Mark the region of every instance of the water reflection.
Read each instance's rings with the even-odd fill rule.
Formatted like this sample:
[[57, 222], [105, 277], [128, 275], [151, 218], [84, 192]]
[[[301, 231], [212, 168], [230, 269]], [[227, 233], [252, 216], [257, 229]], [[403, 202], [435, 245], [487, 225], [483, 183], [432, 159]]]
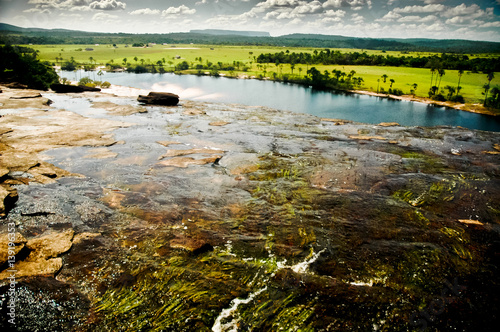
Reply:
[[[191, 75], [156, 74], [106, 73], [100, 78], [114, 84], [155, 91], [169, 91], [180, 95], [182, 99], [202, 101], [214, 101], [226, 103], [236, 103], [254, 106], [266, 106], [278, 109], [311, 114], [322, 117], [338, 118], [367, 123], [396, 122], [408, 126], [435, 126], [439, 125], [460, 126], [468, 128], [492, 131], [500, 131], [500, 120], [494, 117], [431, 106], [420, 103], [394, 100], [364, 95], [324, 92], [292, 84], [285, 84], [268, 81], [250, 80], [243, 80]], [[62, 72], [61, 76], [72, 78], [76, 77], [74, 72]]]

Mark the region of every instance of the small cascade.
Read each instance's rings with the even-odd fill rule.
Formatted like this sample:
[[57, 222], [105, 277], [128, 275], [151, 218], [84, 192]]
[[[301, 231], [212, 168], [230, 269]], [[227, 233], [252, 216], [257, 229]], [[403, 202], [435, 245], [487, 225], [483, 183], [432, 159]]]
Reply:
[[266, 290], [267, 286], [264, 287], [255, 292], [250, 294], [246, 299], [242, 299], [236, 298], [231, 301], [231, 307], [223, 310], [217, 318], [212, 328], [212, 331], [217, 332], [237, 332], [237, 324], [239, 320], [236, 315], [230, 322], [223, 324], [222, 321], [223, 319], [228, 318], [236, 312], [239, 305], [242, 304], [247, 304], [253, 300], [257, 296]]
[[[231, 301], [231, 305], [228, 309], [223, 309], [217, 318], [212, 328], [212, 331], [217, 332], [236, 332], [239, 319], [237, 313], [238, 306], [241, 304], [248, 304], [257, 296], [266, 290], [267, 290], [267, 286], [266, 286], [252, 293], [245, 299], [236, 298]], [[316, 261], [319, 257], [326, 249], [326, 248], [316, 253], [312, 253], [303, 261], [291, 266], [286, 266], [286, 260], [281, 262], [276, 262], [276, 269], [274, 269], [270, 275], [271, 277], [275, 275], [277, 271], [287, 268], [292, 270], [297, 273], [306, 273], [309, 265]], [[227, 323], [222, 323], [223, 320], [231, 317], [234, 316], [232, 320]], [[263, 280], [265, 284], [270, 280], [267, 278]]]

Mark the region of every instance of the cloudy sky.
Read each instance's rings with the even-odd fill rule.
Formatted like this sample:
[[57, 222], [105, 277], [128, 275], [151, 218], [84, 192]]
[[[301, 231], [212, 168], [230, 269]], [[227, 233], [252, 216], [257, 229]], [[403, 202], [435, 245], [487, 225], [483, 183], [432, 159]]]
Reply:
[[500, 42], [500, 0], [346, 0], [201, 0], [173, 1], [155, 0], [0, 0], [0, 22], [26, 27], [78, 29], [79, 30], [105, 32], [158, 33], [189, 31], [191, 29], [215, 28], [219, 29], [268, 31], [274, 36], [292, 33], [314, 33], [376, 38], [376, 37], [456, 39], [487, 40]]

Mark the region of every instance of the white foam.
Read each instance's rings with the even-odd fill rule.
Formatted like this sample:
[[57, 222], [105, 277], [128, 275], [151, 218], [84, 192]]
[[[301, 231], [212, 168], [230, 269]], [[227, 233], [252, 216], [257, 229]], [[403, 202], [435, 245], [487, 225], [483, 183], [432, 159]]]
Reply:
[[231, 306], [228, 308], [223, 310], [217, 318], [212, 328], [212, 331], [217, 332], [237, 332], [237, 324], [239, 321], [238, 317], [233, 318], [230, 322], [223, 324], [222, 320], [229, 317], [238, 310], [237, 309], [240, 304], [247, 304], [253, 300], [257, 296], [266, 290], [267, 286], [251, 294], [245, 299], [236, 298], [231, 301]]

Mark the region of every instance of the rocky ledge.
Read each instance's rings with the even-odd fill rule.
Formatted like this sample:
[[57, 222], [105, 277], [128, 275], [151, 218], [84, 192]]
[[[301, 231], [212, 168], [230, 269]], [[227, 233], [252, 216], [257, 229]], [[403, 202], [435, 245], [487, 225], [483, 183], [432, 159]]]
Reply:
[[12, 90], [2, 86], [0, 117], [0, 192], [4, 205], [0, 222], [0, 246], [12, 248], [0, 257], [0, 299], [2, 306], [0, 326], [8, 327], [4, 303], [8, 301], [10, 255], [15, 258], [18, 304], [16, 314], [19, 331], [51, 330], [56, 331], [142, 330], [195, 331], [257, 330], [335, 330], [342, 331], [415, 330], [426, 326], [441, 331], [481, 329], [496, 326], [500, 289], [498, 246], [500, 239], [500, 134], [448, 127], [402, 127], [396, 123], [364, 124], [337, 119], [326, 119], [263, 108], [184, 101], [177, 107], [139, 105], [135, 96], [123, 97], [97, 92], [67, 95]]

